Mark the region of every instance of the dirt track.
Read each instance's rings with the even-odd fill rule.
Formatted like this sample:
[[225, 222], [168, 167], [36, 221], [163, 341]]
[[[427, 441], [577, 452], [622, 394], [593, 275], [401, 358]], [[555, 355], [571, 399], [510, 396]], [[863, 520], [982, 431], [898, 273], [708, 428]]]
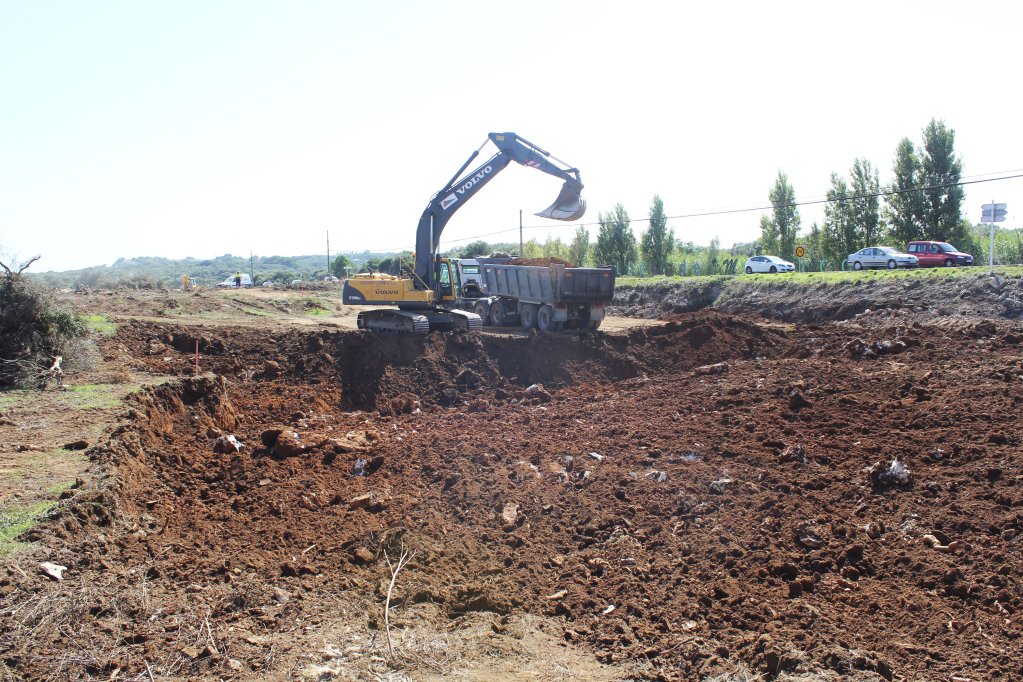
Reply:
[[[364, 332], [278, 328], [271, 337], [234, 326], [123, 322], [106, 351], [133, 371], [181, 375], [183, 380], [141, 392], [113, 438], [90, 451], [94, 466], [52, 522], [35, 531], [41, 557], [69, 567], [67, 581], [50, 584], [9, 566], [0, 581], [3, 631], [14, 635], [0, 649], [8, 677], [111, 678], [175, 677], [373, 679], [384, 674], [491, 679], [704, 679], [1020, 679], [1023, 494], [1018, 417], [1023, 399], [1023, 330], [1017, 321], [927, 317], [890, 309], [835, 322], [794, 325], [714, 311], [678, 315], [659, 325], [591, 335], [435, 335], [422, 339], [371, 336]], [[390, 617], [397, 658], [387, 656], [383, 607], [393, 564], [404, 547], [415, 553], [397, 579]], [[239, 453], [215, 453], [215, 440], [230, 433], [244, 445]], [[190, 377], [197, 340], [204, 377]], [[884, 472], [909, 469], [905, 481]]]

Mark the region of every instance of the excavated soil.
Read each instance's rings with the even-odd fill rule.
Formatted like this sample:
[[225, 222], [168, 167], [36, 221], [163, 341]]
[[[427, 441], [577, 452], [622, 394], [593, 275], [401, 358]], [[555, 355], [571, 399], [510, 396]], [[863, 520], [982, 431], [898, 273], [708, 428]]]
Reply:
[[[664, 323], [617, 334], [515, 336], [447, 334], [412, 339], [357, 332], [281, 330], [269, 336], [227, 327], [124, 323], [111, 341], [137, 370], [177, 375], [180, 380], [140, 392], [111, 440], [91, 450], [92, 474], [66, 495], [56, 519], [32, 532], [49, 560], [68, 567], [64, 582], [50, 583], [9, 568], [0, 580], [3, 631], [16, 635], [0, 646], [5, 676], [23, 678], [377, 679], [385, 674], [446, 678], [457, 641], [471, 641], [483, 658], [502, 655], [495, 638], [520, 638], [523, 618], [540, 618], [554, 650], [560, 642], [593, 667], [551, 667], [537, 677], [626, 679], [1007, 680], [1023, 678], [1018, 612], [1023, 608], [1023, 478], [1018, 417], [1023, 406], [1023, 326], [1007, 320], [916, 320], [889, 310], [842, 321], [794, 325], [722, 312], [672, 314]], [[388, 624], [383, 613], [393, 568], [404, 550], [412, 557], [395, 578]], [[380, 652], [387, 634], [397, 639], [394, 658]], [[471, 679], [521, 679], [491, 670]]]

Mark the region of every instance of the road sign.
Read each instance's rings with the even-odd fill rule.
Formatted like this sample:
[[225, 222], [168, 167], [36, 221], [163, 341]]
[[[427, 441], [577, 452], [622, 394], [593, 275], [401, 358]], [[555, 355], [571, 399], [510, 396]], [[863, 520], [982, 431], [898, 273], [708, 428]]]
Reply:
[[982, 205], [982, 210], [987, 211], [996, 211], [1000, 210], [1004, 211], [1007, 207], [1007, 203], [991, 203]]
[[805, 253], [805, 248], [802, 246], [797, 246], [795, 250], [795, 254], [797, 258], [801, 258], [804, 257]]
[[981, 222], [984, 223], [1003, 222], [1005, 220], [1007, 213], [1006, 209], [999, 209], [991, 210], [985, 209], [982, 213], [982, 217]]

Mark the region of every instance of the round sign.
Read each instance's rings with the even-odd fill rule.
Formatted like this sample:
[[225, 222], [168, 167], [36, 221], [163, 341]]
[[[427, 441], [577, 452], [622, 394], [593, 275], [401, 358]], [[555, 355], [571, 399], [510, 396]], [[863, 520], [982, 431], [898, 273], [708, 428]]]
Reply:
[[802, 246], [797, 246], [795, 250], [795, 255], [799, 258], [800, 258], [804, 257], [806, 252], [804, 247]]

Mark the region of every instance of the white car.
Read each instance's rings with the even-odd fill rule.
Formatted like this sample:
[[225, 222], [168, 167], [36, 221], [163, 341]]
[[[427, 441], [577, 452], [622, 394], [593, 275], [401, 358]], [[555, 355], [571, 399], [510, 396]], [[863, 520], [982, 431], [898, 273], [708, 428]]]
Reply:
[[795, 270], [794, 264], [776, 256], [767, 255], [751, 256], [746, 262], [744, 269], [747, 274], [760, 273], [768, 273], [791, 272]]
[[[217, 284], [216, 287], [221, 288], [233, 288], [237, 286], [236, 284], [235, 277], [232, 276]], [[249, 274], [241, 274], [241, 287], [248, 288], [252, 286], [252, 281]]]
[[849, 255], [846, 264], [856, 271], [865, 268], [877, 267], [879, 268], [886, 267], [893, 270], [900, 267], [909, 268], [918, 266], [918, 260], [916, 256], [904, 253], [892, 247], [868, 247]]

